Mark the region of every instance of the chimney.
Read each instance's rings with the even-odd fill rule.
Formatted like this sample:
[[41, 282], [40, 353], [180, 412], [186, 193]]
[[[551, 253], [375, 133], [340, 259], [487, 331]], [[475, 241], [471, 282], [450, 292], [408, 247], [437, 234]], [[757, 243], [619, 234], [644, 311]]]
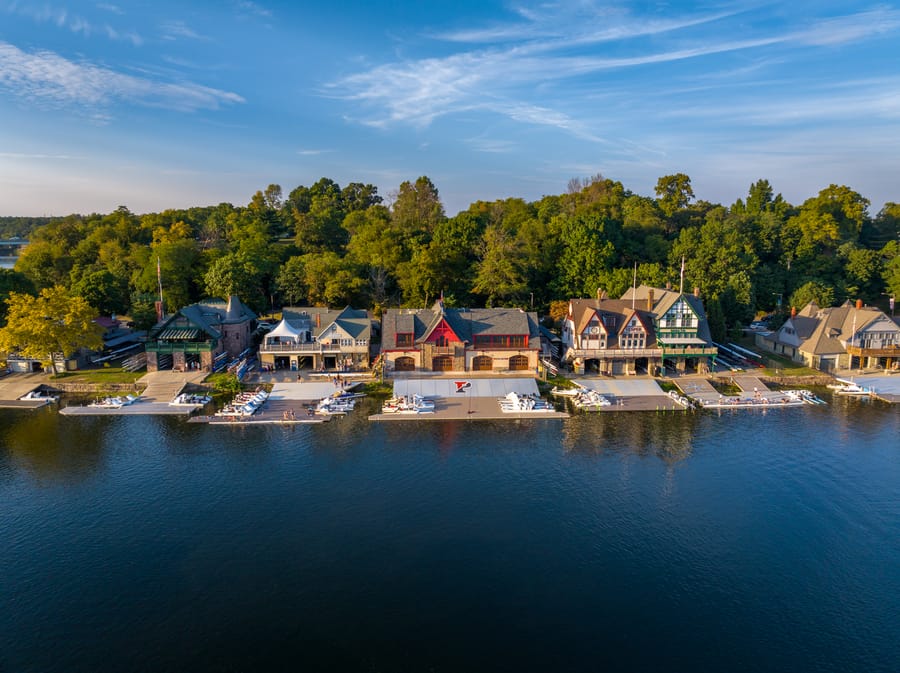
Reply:
[[668, 281], [667, 280], [665, 289], [668, 290], [672, 290], [672, 285], [670, 281]]
[[695, 286], [693, 289], [693, 295], [698, 298], [700, 297], [700, 290], [698, 286]]
[[863, 302], [861, 299], [857, 299], [856, 302], [856, 309], [862, 309], [863, 307]]
[[648, 290], [647, 305], [647, 311], [652, 313], [654, 302], [654, 292], [652, 288]]
[[597, 301], [600, 301], [601, 299], [602, 289], [598, 287], [596, 293], [596, 297]]
[[316, 327], [318, 328], [320, 327], [321, 315], [321, 314], [317, 312], [316, 315]]
[[790, 315], [792, 319], [793, 318], [796, 317], [797, 313], [796, 307], [792, 306]]

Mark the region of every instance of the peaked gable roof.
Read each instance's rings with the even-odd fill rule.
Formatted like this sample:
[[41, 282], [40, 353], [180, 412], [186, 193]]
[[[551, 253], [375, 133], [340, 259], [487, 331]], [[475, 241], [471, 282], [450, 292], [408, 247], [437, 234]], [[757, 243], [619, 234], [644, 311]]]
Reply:
[[483, 309], [453, 308], [443, 308], [438, 301], [432, 309], [387, 309], [382, 320], [382, 342], [385, 348], [395, 347], [397, 334], [413, 334], [416, 343], [423, 343], [443, 320], [461, 342], [473, 344], [476, 335], [522, 335], [528, 338], [530, 347], [539, 348], [540, 333], [537, 316], [534, 312], [529, 313], [517, 308], [487, 308]]
[[[612, 338], [618, 338], [619, 334], [625, 329], [632, 318], [635, 316], [647, 334], [647, 345], [652, 344], [656, 340], [653, 315], [637, 306], [637, 302], [630, 299], [570, 299], [570, 305], [572, 312], [573, 323], [577, 334], [582, 334], [589, 325], [594, 316], [598, 317], [602, 329]], [[603, 318], [610, 316], [614, 319], [604, 321]]]
[[848, 301], [841, 306], [821, 309], [812, 301], [789, 320], [801, 342], [800, 348], [804, 351], [818, 355], [829, 355], [843, 353], [856, 334], [886, 317], [880, 309], [864, 306], [858, 308]]

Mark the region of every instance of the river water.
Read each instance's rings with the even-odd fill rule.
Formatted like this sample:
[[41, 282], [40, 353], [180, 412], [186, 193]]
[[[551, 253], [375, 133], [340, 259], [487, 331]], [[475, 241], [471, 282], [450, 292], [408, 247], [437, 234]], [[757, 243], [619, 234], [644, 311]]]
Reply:
[[371, 423], [365, 410], [320, 426], [216, 428], [163, 417], [60, 417], [54, 410], [0, 411], [0, 671], [412, 671], [897, 671], [900, 655], [900, 415], [895, 407], [836, 399], [833, 406], [698, 414], [623, 413], [580, 415], [567, 420]]

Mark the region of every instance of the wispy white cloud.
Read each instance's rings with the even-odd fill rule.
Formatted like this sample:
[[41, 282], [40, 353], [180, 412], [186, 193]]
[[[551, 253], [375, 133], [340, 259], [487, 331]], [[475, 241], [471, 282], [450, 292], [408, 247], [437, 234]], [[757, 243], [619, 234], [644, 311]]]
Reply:
[[185, 111], [204, 109], [217, 109], [223, 105], [245, 102], [240, 95], [189, 82], [170, 82], [124, 74], [105, 67], [86, 62], [74, 62], [50, 51], [25, 52], [11, 44], [0, 41], [0, 88], [39, 105], [79, 108], [101, 121], [109, 117], [108, 109], [115, 104], [124, 102], [150, 107], [157, 107]]
[[[740, 13], [727, 9], [701, 15], [647, 20], [629, 15], [624, 10], [599, 8], [589, 2], [579, 4], [581, 13], [591, 13], [592, 20], [569, 22], [553, 18], [558, 7], [517, 8], [523, 18], [510, 25], [440, 34], [439, 38], [459, 43], [489, 43], [485, 46], [440, 57], [422, 58], [384, 64], [343, 77], [325, 88], [328, 93], [360, 105], [358, 112], [346, 115], [368, 125], [379, 127], [402, 123], [424, 128], [439, 117], [473, 110], [490, 111], [522, 123], [554, 127], [584, 139], [602, 141], [577, 109], [566, 106], [566, 95], [554, 96], [563, 84], [579, 78], [594, 78], [594, 84], [578, 98], [603, 90], [602, 78], [615, 72], [644, 66], [661, 65], [738, 52], [752, 53], [773, 63], [783, 56], [771, 49], [804, 46], [836, 45], [897, 32], [900, 27], [900, 11], [884, 8], [798, 26], [760, 27], [740, 31], [712, 25]], [[598, 45], [619, 40], [615, 49], [598, 52]], [[675, 32], [664, 41], [641, 38]], [[748, 74], [755, 66], [744, 58], [743, 69]], [[545, 89], [549, 95], [536, 95], [537, 89]]]
[[[106, 35], [110, 40], [131, 42], [134, 46], [141, 46], [144, 40], [135, 30], [125, 30], [117, 29], [105, 22], [96, 24], [81, 16], [70, 12], [67, 8], [47, 4], [39, 5], [13, 1], [0, 6], [0, 8], [8, 13], [29, 18], [40, 24], [46, 23], [54, 25], [58, 28], [65, 29], [88, 38], [94, 35]], [[122, 11], [114, 5], [98, 4], [98, 8], [121, 15]]]
[[96, 6], [99, 9], [115, 14], [120, 15], [124, 15], [124, 11], [116, 5], [109, 3], [97, 3]]
[[266, 18], [270, 18], [272, 15], [272, 11], [264, 7], [257, 3], [250, 0], [235, 0], [233, 4], [240, 12]]
[[200, 34], [185, 24], [185, 22], [180, 20], [164, 22], [161, 26], [162, 38], [168, 40], [175, 40], [183, 38], [198, 40], [208, 40], [208, 37]]
[[470, 138], [466, 141], [472, 149], [479, 152], [500, 154], [512, 152], [519, 146], [519, 143], [509, 140], [484, 136]]
[[303, 156], [318, 156], [324, 154], [333, 152], [335, 150], [329, 149], [300, 149], [302, 150], [297, 150], [297, 154]]
[[832, 18], [815, 22], [809, 29], [798, 31], [794, 36], [798, 42], [816, 46], [833, 46], [861, 40], [869, 37], [890, 34], [900, 28], [900, 11], [883, 7], [851, 15]]
[[585, 45], [657, 35], [715, 22], [740, 13], [746, 10], [732, 10], [682, 17], [659, 19], [632, 16], [623, 9], [607, 5], [597, 6], [591, 3], [576, 3], [573, 7], [554, 4], [540, 5], [533, 9], [520, 7], [516, 10], [526, 21], [482, 29], [470, 29], [435, 34], [435, 38], [453, 42], [480, 44], [493, 44], [507, 42], [528, 42], [539, 49], [548, 50], [568, 46]]

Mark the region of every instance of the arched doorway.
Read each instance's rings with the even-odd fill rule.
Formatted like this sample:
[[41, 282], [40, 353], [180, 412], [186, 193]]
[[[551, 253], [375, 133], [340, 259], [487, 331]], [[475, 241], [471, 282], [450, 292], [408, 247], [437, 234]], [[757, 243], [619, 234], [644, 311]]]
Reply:
[[491, 371], [493, 368], [493, 360], [490, 356], [480, 355], [473, 358], [472, 367], [474, 371]]
[[434, 356], [432, 360], [432, 371], [453, 371], [453, 356], [445, 355]]
[[517, 355], [509, 357], [509, 369], [515, 371], [523, 371], [529, 369], [529, 361], [527, 356], [523, 355]]
[[394, 361], [394, 371], [415, 371], [415, 360], [413, 357], [405, 356], [401, 356]]

